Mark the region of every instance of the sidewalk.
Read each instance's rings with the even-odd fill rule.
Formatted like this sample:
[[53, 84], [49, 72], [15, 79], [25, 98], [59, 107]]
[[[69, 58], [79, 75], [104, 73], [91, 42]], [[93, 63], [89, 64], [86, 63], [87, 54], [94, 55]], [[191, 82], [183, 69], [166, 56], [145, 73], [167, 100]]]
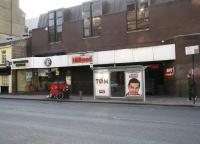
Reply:
[[[70, 102], [77, 102], [96, 103], [111, 103], [124, 104], [128, 104], [147, 105], [152, 105], [171, 106], [187, 106], [196, 107], [200, 107], [200, 98], [198, 99], [197, 100], [196, 104], [194, 105], [192, 101], [188, 101], [187, 98], [188, 97], [181, 97], [163, 96], [146, 96], [146, 101], [144, 102], [141, 100], [131, 100], [115, 98], [116, 99], [96, 99], [95, 101], [93, 96], [82, 96], [82, 100], [79, 96], [70, 96], [70, 99], [59, 100], [59, 101]], [[49, 101], [56, 101], [56, 99], [47, 99], [47, 95], [22, 95], [16, 94], [18, 95], [11, 95], [8, 94], [4, 95], [0, 95], [0, 99], [5, 99], [30, 100]]]

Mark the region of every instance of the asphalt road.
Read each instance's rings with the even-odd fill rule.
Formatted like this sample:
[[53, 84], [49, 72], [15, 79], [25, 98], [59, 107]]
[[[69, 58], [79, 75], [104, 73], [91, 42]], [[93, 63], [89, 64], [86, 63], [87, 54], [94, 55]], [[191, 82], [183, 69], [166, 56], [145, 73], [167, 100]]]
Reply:
[[145, 106], [140, 105], [108, 104], [87, 103], [55, 102], [12, 100], [4, 100], [0, 99], [0, 144], [200, 144], [200, 108], [182, 107]]

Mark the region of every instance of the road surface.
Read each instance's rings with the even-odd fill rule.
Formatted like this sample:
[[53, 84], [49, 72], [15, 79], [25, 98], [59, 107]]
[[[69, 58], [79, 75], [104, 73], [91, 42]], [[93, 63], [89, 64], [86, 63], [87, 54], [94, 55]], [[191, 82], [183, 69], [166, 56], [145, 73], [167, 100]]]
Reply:
[[0, 144], [200, 144], [200, 108], [182, 107], [151, 106], [143, 105], [111, 104], [97, 103], [83, 103], [61, 102], [30, 101], [16, 100], [6, 100], [0, 99]]

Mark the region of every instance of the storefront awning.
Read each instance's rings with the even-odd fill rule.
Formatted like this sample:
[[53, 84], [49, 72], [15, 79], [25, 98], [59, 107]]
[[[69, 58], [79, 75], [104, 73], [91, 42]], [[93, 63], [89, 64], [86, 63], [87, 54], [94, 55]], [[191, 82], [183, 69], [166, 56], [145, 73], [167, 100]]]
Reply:
[[11, 67], [0, 67], [0, 75], [10, 75], [11, 73]]

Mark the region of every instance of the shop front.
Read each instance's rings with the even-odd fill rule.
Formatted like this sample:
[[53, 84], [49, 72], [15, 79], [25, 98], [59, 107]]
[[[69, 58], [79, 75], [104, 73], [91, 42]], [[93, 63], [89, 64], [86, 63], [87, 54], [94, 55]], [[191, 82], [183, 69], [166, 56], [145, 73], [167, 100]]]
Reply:
[[54, 67], [54, 65], [60, 66], [58, 64], [58, 63], [63, 66], [62, 62], [61, 61], [67, 61], [67, 59], [65, 60], [65, 56], [63, 57], [33, 57], [17, 59], [13, 59], [12, 70], [17, 72], [16, 73], [16, 92], [20, 93], [27, 92], [48, 92], [49, 90], [49, 86], [52, 82], [59, 81], [65, 81], [66, 76], [65, 73], [65, 68], [61, 67]]
[[69, 66], [70, 66], [69, 69], [71, 73], [71, 80], [72, 84], [71, 91], [72, 89], [72, 94], [78, 95], [81, 93], [82, 95], [86, 95], [91, 96], [93, 95], [93, 72], [91, 68], [89, 66], [94, 60], [94, 55], [92, 52], [88, 52], [86, 53], [80, 53], [72, 54], [68, 56]]
[[11, 74], [11, 70], [10, 66], [6, 66], [6, 64], [1, 64], [0, 69], [0, 93], [3, 94], [11, 93], [12, 92], [12, 88], [11, 81], [12, 81]]
[[94, 68], [94, 98], [117, 98], [136, 99], [143, 99], [145, 102], [145, 69], [146, 67], [138, 65], [134, 65], [136, 66], [123, 66], [98, 68]]
[[[17, 91], [36, 91], [41, 92], [48, 91], [51, 83], [55, 81], [64, 81], [70, 85], [71, 85], [72, 94], [94, 95], [99, 98], [105, 96], [111, 98], [118, 98], [116, 97], [125, 98], [139, 98], [145, 99], [145, 94], [161, 94], [165, 88], [165, 80], [167, 76], [168, 81], [173, 80], [171, 83], [175, 83], [174, 79], [169, 78], [174, 75], [166, 74], [173, 69], [173, 62], [176, 58], [175, 53], [175, 47], [174, 43], [169, 45], [165, 45], [139, 48], [134, 48], [117, 50], [93, 52], [75, 53], [67, 55], [52, 56], [46, 57], [33, 57], [17, 59], [13, 59], [12, 70], [17, 70]], [[139, 94], [132, 94], [134, 91], [128, 94], [130, 80], [132, 81], [136, 81], [139, 85], [137, 89]], [[102, 79], [105, 84], [104, 87], [102, 84]], [[101, 85], [105, 88], [101, 89]], [[131, 80], [134, 78], [138, 80]], [[164, 51], [165, 55], [162, 55]]]

